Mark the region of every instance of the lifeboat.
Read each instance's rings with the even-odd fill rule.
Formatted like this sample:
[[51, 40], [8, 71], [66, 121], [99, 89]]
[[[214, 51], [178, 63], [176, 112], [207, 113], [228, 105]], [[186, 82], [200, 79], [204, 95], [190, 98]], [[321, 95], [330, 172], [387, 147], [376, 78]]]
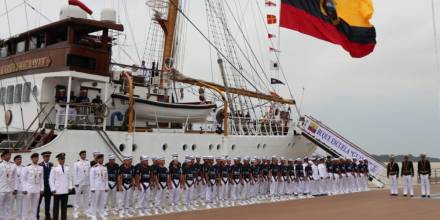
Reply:
[[[134, 106], [133, 106], [135, 113], [136, 120], [155, 121], [159, 122], [192, 123], [205, 122], [209, 114], [216, 108], [216, 104], [208, 102], [206, 103], [195, 102], [185, 103], [172, 103], [149, 100], [141, 98], [134, 97]], [[117, 108], [126, 108], [129, 98], [127, 95], [117, 94], [112, 94], [111, 96], [112, 98], [120, 101], [115, 102]]]

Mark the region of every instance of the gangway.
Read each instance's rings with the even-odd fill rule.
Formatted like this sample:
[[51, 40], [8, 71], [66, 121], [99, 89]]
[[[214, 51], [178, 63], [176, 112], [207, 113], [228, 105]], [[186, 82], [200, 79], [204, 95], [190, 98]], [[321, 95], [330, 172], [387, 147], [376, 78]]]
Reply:
[[353, 143], [348, 140], [341, 135], [324, 124], [320, 121], [310, 116], [305, 115], [299, 126], [302, 131], [302, 135], [315, 144], [323, 150], [330, 155], [334, 157], [340, 157], [355, 158], [359, 160], [363, 160], [367, 159], [369, 168], [370, 178], [373, 184], [381, 188], [386, 185], [380, 180], [386, 168], [385, 165], [360, 147]]

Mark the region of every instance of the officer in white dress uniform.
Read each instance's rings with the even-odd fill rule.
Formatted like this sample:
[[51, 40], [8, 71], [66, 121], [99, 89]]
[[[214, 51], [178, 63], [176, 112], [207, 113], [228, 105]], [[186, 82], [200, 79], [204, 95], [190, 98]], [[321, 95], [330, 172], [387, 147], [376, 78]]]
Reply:
[[[17, 185], [17, 193], [15, 196], [15, 217], [17, 220], [21, 220], [22, 219], [23, 203], [23, 185], [19, 182]], [[20, 181], [24, 166], [22, 164], [21, 165], [22, 159], [21, 155], [17, 155], [14, 158], [14, 162], [16, 167], [17, 165], [17, 180]]]
[[75, 188], [76, 193], [75, 197], [73, 217], [77, 219], [81, 211], [86, 212], [88, 207], [89, 202], [90, 182], [90, 171], [91, 163], [86, 158], [86, 151], [82, 150], [79, 154], [80, 158], [77, 162], [74, 163], [73, 170], [73, 177]]
[[[43, 194], [44, 188], [44, 184], [43, 167], [39, 165], [38, 166], [39, 154], [34, 152], [31, 156], [31, 164], [23, 169], [23, 172], [21, 176], [21, 182], [24, 196], [22, 218], [27, 219], [36, 220], [37, 218], [38, 204], [40, 196]], [[29, 212], [30, 210], [31, 217], [29, 217]]]
[[329, 193], [330, 180], [329, 175], [326, 164], [325, 163], [325, 158], [320, 158], [318, 166], [319, 178], [320, 176], [319, 185], [319, 194], [324, 195]]
[[315, 196], [319, 195], [319, 189], [320, 179], [318, 167], [318, 162], [317, 158], [313, 158], [312, 163], [311, 161], [312, 175], [313, 180], [310, 180], [310, 184], [311, 188], [310, 190], [312, 195]]
[[57, 160], [58, 158], [59, 165], [52, 168], [49, 178], [49, 182], [51, 191], [54, 196], [53, 211], [53, 220], [59, 220], [59, 212], [61, 207], [61, 220], [67, 220], [67, 211], [68, 195], [73, 192], [73, 183], [70, 166], [65, 165], [65, 153], [61, 153], [56, 156]]
[[109, 190], [108, 177], [108, 173], [107, 168], [103, 165], [104, 157], [103, 153], [96, 156], [97, 164], [91, 168], [90, 173], [90, 190], [92, 199], [91, 200], [91, 212], [92, 220], [96, 220], [96, 216], [98, 213], [102, 220], [106, 220], [105, 211], [105, 207], [107, 199], [107, 194]]
[[14, 199], [13, 199], [17, 192], [18, 179], [17, 178], [17, 169], [15, 164], [10, 161], [11, 157], [11, 153], [7, 150], [6, 150], [1, 153], [0, 172], [0, 219], [4, 220], [8, 220], [12, 219], [12, 211]]

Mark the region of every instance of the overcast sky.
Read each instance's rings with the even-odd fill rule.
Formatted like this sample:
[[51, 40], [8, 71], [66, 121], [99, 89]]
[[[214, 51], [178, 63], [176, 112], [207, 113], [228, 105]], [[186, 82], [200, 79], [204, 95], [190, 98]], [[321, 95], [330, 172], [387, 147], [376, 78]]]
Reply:
[[[298, 103], [301, 99], [301, 90], [305, 87], [305, 92], [302, 113], [314, 116], [352, 141], [372, 153], [426, 153], [440, 158], [440, 72], [436, 70], [434, 36], [431, 12], [431, 0], [412, 1], [408, 0], [375, 0], [375, 11], [372, 22], [377, 29], [377, 45], [375, 51], [364, 59], [353, 59], [338, 46], [314, 39], [293, 31], [281, 29], [280, 54], [283, 67]], [[198, 77], [210, 79], [209, 46], [192, 28], [188, 26], [184, 71]], [[144, 0], [126, 0], [136, 42], [142, 53], [145, 42], [145, 35], [149, 20], [148, 8], [144, 5]], [[58, 20], [59, 9], [68, 0], [27, 0], [52, 21]], [[203, 0], [188, 0], [189, 17], [206, 32], [206, 20]], [[12, 22], [12, 34], [19, 33], [27, 29], [24, 6], [19, 6], [9, 14]], [[94, 17], [98, 18], [102, 7], [113, 7], [124, 10], [117, 0], [82, 0], [95, 11]], [[254, 2], [259, 1], [264, 11], [264, 0], [239, 0], [238, 6], [248, 17], [259, 16]], [[4, 38], [9, 36], [4, 3], [0, 3], [0, 37]], [[33, 27], [47, 23], [46, 19], [27, 8], [29, 26]], [[249, 34], [264, 35], [264, 29], [246, 19], [246, 23]], [[262, 43], [254, 39], [255, 50], [267, 52], [268, 42]], [[9, 9], [21, 4], [23, 0], [7, 0]], [[440, 25], [440, 0], [436, 0], [437, 20]], [[267, 65], [271, 59], [269, 53], [263, 53], [262, 59]], [[129, 47], [134, 45], [129, 35], [126, 43]], [[121, 19], [126, 23], [127, 17], [121, 12]], [[129, 51], [135, 57], [133, 46]], [[281, 93], [288, 96], [285, 88]], [[126, 25], [127, 34], [131, 33]]]

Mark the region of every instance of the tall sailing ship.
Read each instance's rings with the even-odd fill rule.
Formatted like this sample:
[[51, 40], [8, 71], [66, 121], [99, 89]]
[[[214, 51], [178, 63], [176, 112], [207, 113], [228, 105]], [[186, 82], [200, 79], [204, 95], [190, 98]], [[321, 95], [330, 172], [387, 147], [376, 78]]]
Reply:
[[[96, 151], [115, 155], [119, 160], [125, 155], [131, 155], [138, 159], [140, 155], [164, 156], [168, 159], [175, 153], [180, 155], [249, 156], [269, 157], [275, 155], [293, 158], [306, 156], [315, 152], [316, 146], [300, 135], [297, 128], [301, 118], [293, 97], [284, 98], [277, 94], [265, 67], [260, 65], [250, 44], [241, 47], [231, 31], [225, 11], [231, 8], [225, 0], [204, 0], [208, 25], [209, 34], [199, 33], [207, 40], [217, 56], [216, 65], [211, 67], [222, 81], [218, 82], [198, 79], [179, 69], [183, 51], [182, 25], [194, 24], [185, 13], [182, 0], [150, 0], [145, 3], [154, 14], [148, 34], [144, 63], [136, 65], [119, 63], [113, 55], [114, 48], [118, 45], [125, 27], [117, 22], [116, 9], [102, 9], [100, 20], [91, 18], [87, 13], [91, 10], [75, 1], [61, 9], [59, 20], [0, 41], [0, 119], [0, 149], [9, 149], [16, 153], [27, 155], [36, 152], [50, 151], [54, 153], [65, 152], [72, 163], [80, 150]], [[238, 21], [234, 20], [245, 39], [245, 34]], [[191, 53], [199, 53], [196, 48]]]

